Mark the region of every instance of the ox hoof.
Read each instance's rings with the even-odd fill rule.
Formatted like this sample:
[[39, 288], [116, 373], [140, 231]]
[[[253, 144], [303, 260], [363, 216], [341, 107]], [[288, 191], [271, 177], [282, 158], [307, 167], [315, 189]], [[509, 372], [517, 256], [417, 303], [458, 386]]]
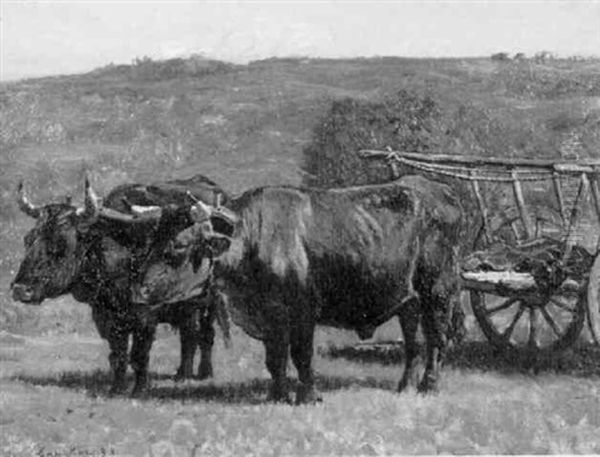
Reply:
[[125, 385], [117, 384], [119, 385], [112, 385], [109, 391], [109, 396], [119, 396], [124, 394], [127, 390], [127, 386]]
[[399, 383], [397, 388], [397, 392], [400, 393], [404, 392], [410, 389], [416, 389], [419, 383], [419, 378], [417, 372], [411, 372], [404, 375], [401, 379]]
[[315, 404], [323, 401], [322, 397], [319, 393], [313, 386], [307, 387], [301, 385], [298, 388], [296, 394], [296, 405], [307, 404]]
[[397, 388], [397, 392], [400, 393], [404, 392], [409, 386], [410, 384], [408, 380], [408, 379], [403, 378], [399, 383]]
[[188, 379], [192, 379], [194, 378], [193, 373], [192, 371], [184, 371], [180, 369], [176, 373], [173, 378], [175, 382], [181, 382]]
[[148, 396], [148, 388], [146, 387], [138, 387], [136, 386], [132, 391], [130, 397], [136, 399], [142, 399]]
[[200, 366], [198, 372], [197, 379], [200, 380], [205, 380], [213, 377], [213, 371], [212, 366]]
[[437, 379], [429, 376], [425, 376], [419, 384], [417, 388], [418, 392], [422, 394], [435, 393], [438, 391], [438, 384]]
[[278, 403], [291, 404], [289, 405], [293, 404], [293, 402], [289, 393], [277, 392], [270, 391], [268, 395], [267, 396], [267, 402]]

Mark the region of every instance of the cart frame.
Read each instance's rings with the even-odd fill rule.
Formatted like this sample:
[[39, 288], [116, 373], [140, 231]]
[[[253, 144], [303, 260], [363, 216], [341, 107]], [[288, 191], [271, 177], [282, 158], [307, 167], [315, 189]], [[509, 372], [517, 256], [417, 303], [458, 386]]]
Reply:
[[[493, 242], [495, 228], [492, 223], [492, 217], [482, 190], [482, 182], [502, 183], [511, 186], [515, 205], [524, 237], [516, 237], [515, 248], [526, 249], [540, 243], [543, 238], [539, 232], [538, 222], [526, 202], [523, 190], [523, 182], [550, 182], [558, 205], [562, 246], [561, 262], [566, 262], [578, 242], [575, 232], [582, 215], [582, 210], [585, 200], [591, 195], [593, 210], [600, 227], [600, 160], [583, 160], [575, 162], [530, 159], [481, 157], [368, 149], [358, 152], [362, 158], [383, 160], [391, 166], [395, 179], [400, 175], [399, 166], [405, 166], [417, 171], [469, 182], [482, 220], [481, 230], [485, 246]], [[463, 287], [471, 292], [471, 302], [479, 300], [484, 292], [506, 297], [527, 294], [540, 294], [531, 275], [519, 277], [519, 273], [487, 274], [485, 280], [461, 272], [463, 279]], [[586, 306], [585, 312], [592, 338], [600, 345], [600, 307], [599, 303], [600, 289], [600, 230], [593, 254], [595, 260], [584, 280], [587, 288], [587, 296], [582, 298]], [[563, 183], [565, 177], [578, 180], [576, 194], [570, 210], [565, 202]], [[503, 340], [492, 329], [483, 329], [490, 340], [496, 338], [499, 345], [506, 345], [507, 341]], [[481, 308], [477, 316], [480, 326], [486, 322]], [[543, 316], [550, 322], [546, 311], [541, 309]], [[511, 325], [515, 325], [520, 313]], [[578, 327], [580, 332], [582, 321]], [[570, 340], [575, 340], [571, 334]]]

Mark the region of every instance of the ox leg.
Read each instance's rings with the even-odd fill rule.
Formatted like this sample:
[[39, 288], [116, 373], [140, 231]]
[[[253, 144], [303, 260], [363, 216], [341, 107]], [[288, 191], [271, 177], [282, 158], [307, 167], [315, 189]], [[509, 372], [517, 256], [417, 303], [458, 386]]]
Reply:
[[200, 327], [198, 339], [200, 350], [200, 360], [198, 370], [198, 379], [202, 380], [210, 378], [213, 376], [212, 356], [212, 350], [214, 342], [215, 332], [213, 325], [215, 318], [215, 311], [213, 303], [210, 303], [205, 313], [201, 311], [200, 322]]
[[116, 326], [113, 326], [110, 331], [108, 340], [110, 349], [109, 360], [113, 376], [113, 380], [110, 390], [110, 395], [116, 395], [125, 392], [127, 388], [126, 376], [128, 357], [127, 353], [129, 332]]
[[402, 392], [410, 385], [415, 386], [417, 382], [416, 379], [416, 368], [418, 360], [419, 350], [416, 339], [419, 321], [419, 300], [415, 298], [407, 301], [401, 309], [398, 315], [403, 334], [405, 349], [405, 365], [403, 375], [398, 386], [398, 392]]
[[189, 379], [193, 377], [193, 362], [198, 342], [197, 337], [197, 325], [195, 313], [189, 318], [180, 323], [179, 327], [180, 337], [180, 365], [177, 371], [175, 378], [177, 380]]
[[154, 338], [156, 329], [156, 325], [148, 325], [143, 327], [139, 328], [134, 331], [131, 358], [132, 366], [135, 373], [135, 384], [132, 392], [132, 396], [137, 397], [142, 395], [148, 389], [148, 371], [150, 352]]
[[272, 381], [267, 399], [269, 401], [291, 403], [288, 390], [287, 381], [287, 374], [286, 372], [289, 347], [289, 333], [283, 330], [280, 335], [264, 341], [266, 356], [266, 366], [272, 378]]
[[300, 319], [291, 332], [290, 345], [290, 351], [292, 360], [298, 372], [299, 383], [296, 394], [296, 404], [311, 403], [322, 401], [322, 397], [317, 392], [314, 385], [314, 374], [312, 368], [313, 346], [313, 340], [315, 323]]
[[448, 328], [449, 314], [451, 305], [451, 301], [449, 296], [443, 293], [434, 293], [430, 300], [426, 301], [423, 311], [423, 318], [422, 323], [426, 339], [427, 349], [427, 359], [424, 376], [417, 389], [421, 392], [433, 391], [437, 390], [441, 366], [443, 362], [447, 345], [447, 338], [446, 333]]

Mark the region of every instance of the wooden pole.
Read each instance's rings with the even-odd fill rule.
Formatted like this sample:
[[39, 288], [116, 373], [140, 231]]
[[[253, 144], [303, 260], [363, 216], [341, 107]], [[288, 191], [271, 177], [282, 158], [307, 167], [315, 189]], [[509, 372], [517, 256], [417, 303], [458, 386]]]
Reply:
[[[490, 231], [487, 207], [477, 179], [473, 179], [471, 182], [472, 190], [476, 197], [477, 202], [479, 210], [482, 216], [484, 233], [487, 245], [491, 244], [492, 240]], [[471, 176], [475, 176], [474, 170], [473, 172], [472, 170], [468, 172]]]
[[441, 154], [428, 154], [412, 152], [371, 150], [360, 150], [359, 155], [364, 158], [381, 159], [389, 158], [394, 153], [403, 158], [424, 162], [444, 164], [476, 166], [509, 167], [527, 167], [552, 171], [568, 174], [578, 174], [583, 172], [590, 173], [598, 173], [598, 168], [600, 165], [600, 160], [595, 159], [591, 160], [580, 160], [575, 163], [560, 163], [554, 160], [540, 159], [500, 158], [459, 155]]
[[[599, 182], [598, 184], [599, 179], [598, 175], [593, 175], [591, 181], [591, 186], [594, 203], [595, 209], [599, 224], [600, 226], [600, 195]], [[596, 252], [600, 254], [600, 234], [597, 241]]]
[[574, 231], [577, 224], [583, 203], [585, 197], [589, 191], [590, 187], [590, 183], [586, 173], [582, 173], [580, 177], [580, 183], [577, 195], [572, 208], [567, 231], [565, 249], [562, 260], [566, 261], [570, 254], [574, 245], [576, 244], [576, 238], [574, 234]]
[[598, 177], [593, 177], [590, 181], [594, 203], [595, 208], [598, 219], [599, 223], [600, 221], [600, 190], [598, 182]]
[[553, 183], [555, 192], [559, 206], [559, 209], [563, 228], [566, 228], [567, 224], [567, 217], [566, 210], [563, 193], [562, 194], [562, 189], [560, 175], [558, 172], [554, 171], [553, 174]]
[[533, 228], [527, 210], [522, 190], [521, 184], [518, 178], [518, 174], [516, 170], [511, 171], [513, 189], [515, 200], [516, 201], [520, 217], [524, 227], [526, 238], [526, 240], [531, 240], [533, 232]]

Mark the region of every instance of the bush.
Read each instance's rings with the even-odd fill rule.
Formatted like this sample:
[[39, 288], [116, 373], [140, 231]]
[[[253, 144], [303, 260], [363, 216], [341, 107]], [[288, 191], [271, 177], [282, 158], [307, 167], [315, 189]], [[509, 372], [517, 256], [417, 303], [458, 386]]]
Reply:
[[[396, 95], [377, 102], [346, 99], [333, 102], [329, 110], [313, 130], [312, 142], [304, 148], [303, 170], [305, 174], [304, 184], [308, 186], [335, 187], [367, 184], [388, 181], [391, 177], [390, 169], [380, 161], [369, 161], [361, 159], [357, 153], [360, 149], [388, 149], [413, 152], [505, 157], [509, 151], [523, 150], [534, 153], [535, 144], [528, 144], [529, 139], [537, 141], [539, 137], [522, 125], [508, 125], [499, 119], [491, 117], [487, 112], [469, 105], [461, 105], [443, 108], [434, 98], [400, 90]], [[415, 170], [400, 170], [402, 174]]]
[[507, 61], [509, 60], [509, 56], [508, 53], [504, 52], [500, 52], [491, 55], [491, 60], [498, 61]]
[[390, 179], [390, 170], [381, 163], [362, 160], [357, 153], [360, 149], [383, 149], [390, 148], [396, 150], [423, 152], [430, 150], [436, 143], [434, 138], [440, 113], [437, 103], [430, 97], [422, 97], [403, 90], [383, 101], [374, 102], [357, 100], [348, 98], [333, 102], [330, 109], [314, 129], [311, 143], [303, 150], [304, 158], [303, 169], [305, 173], [305, 184], [309, 186], [328, 187], [337, 187], [382, 182]]

